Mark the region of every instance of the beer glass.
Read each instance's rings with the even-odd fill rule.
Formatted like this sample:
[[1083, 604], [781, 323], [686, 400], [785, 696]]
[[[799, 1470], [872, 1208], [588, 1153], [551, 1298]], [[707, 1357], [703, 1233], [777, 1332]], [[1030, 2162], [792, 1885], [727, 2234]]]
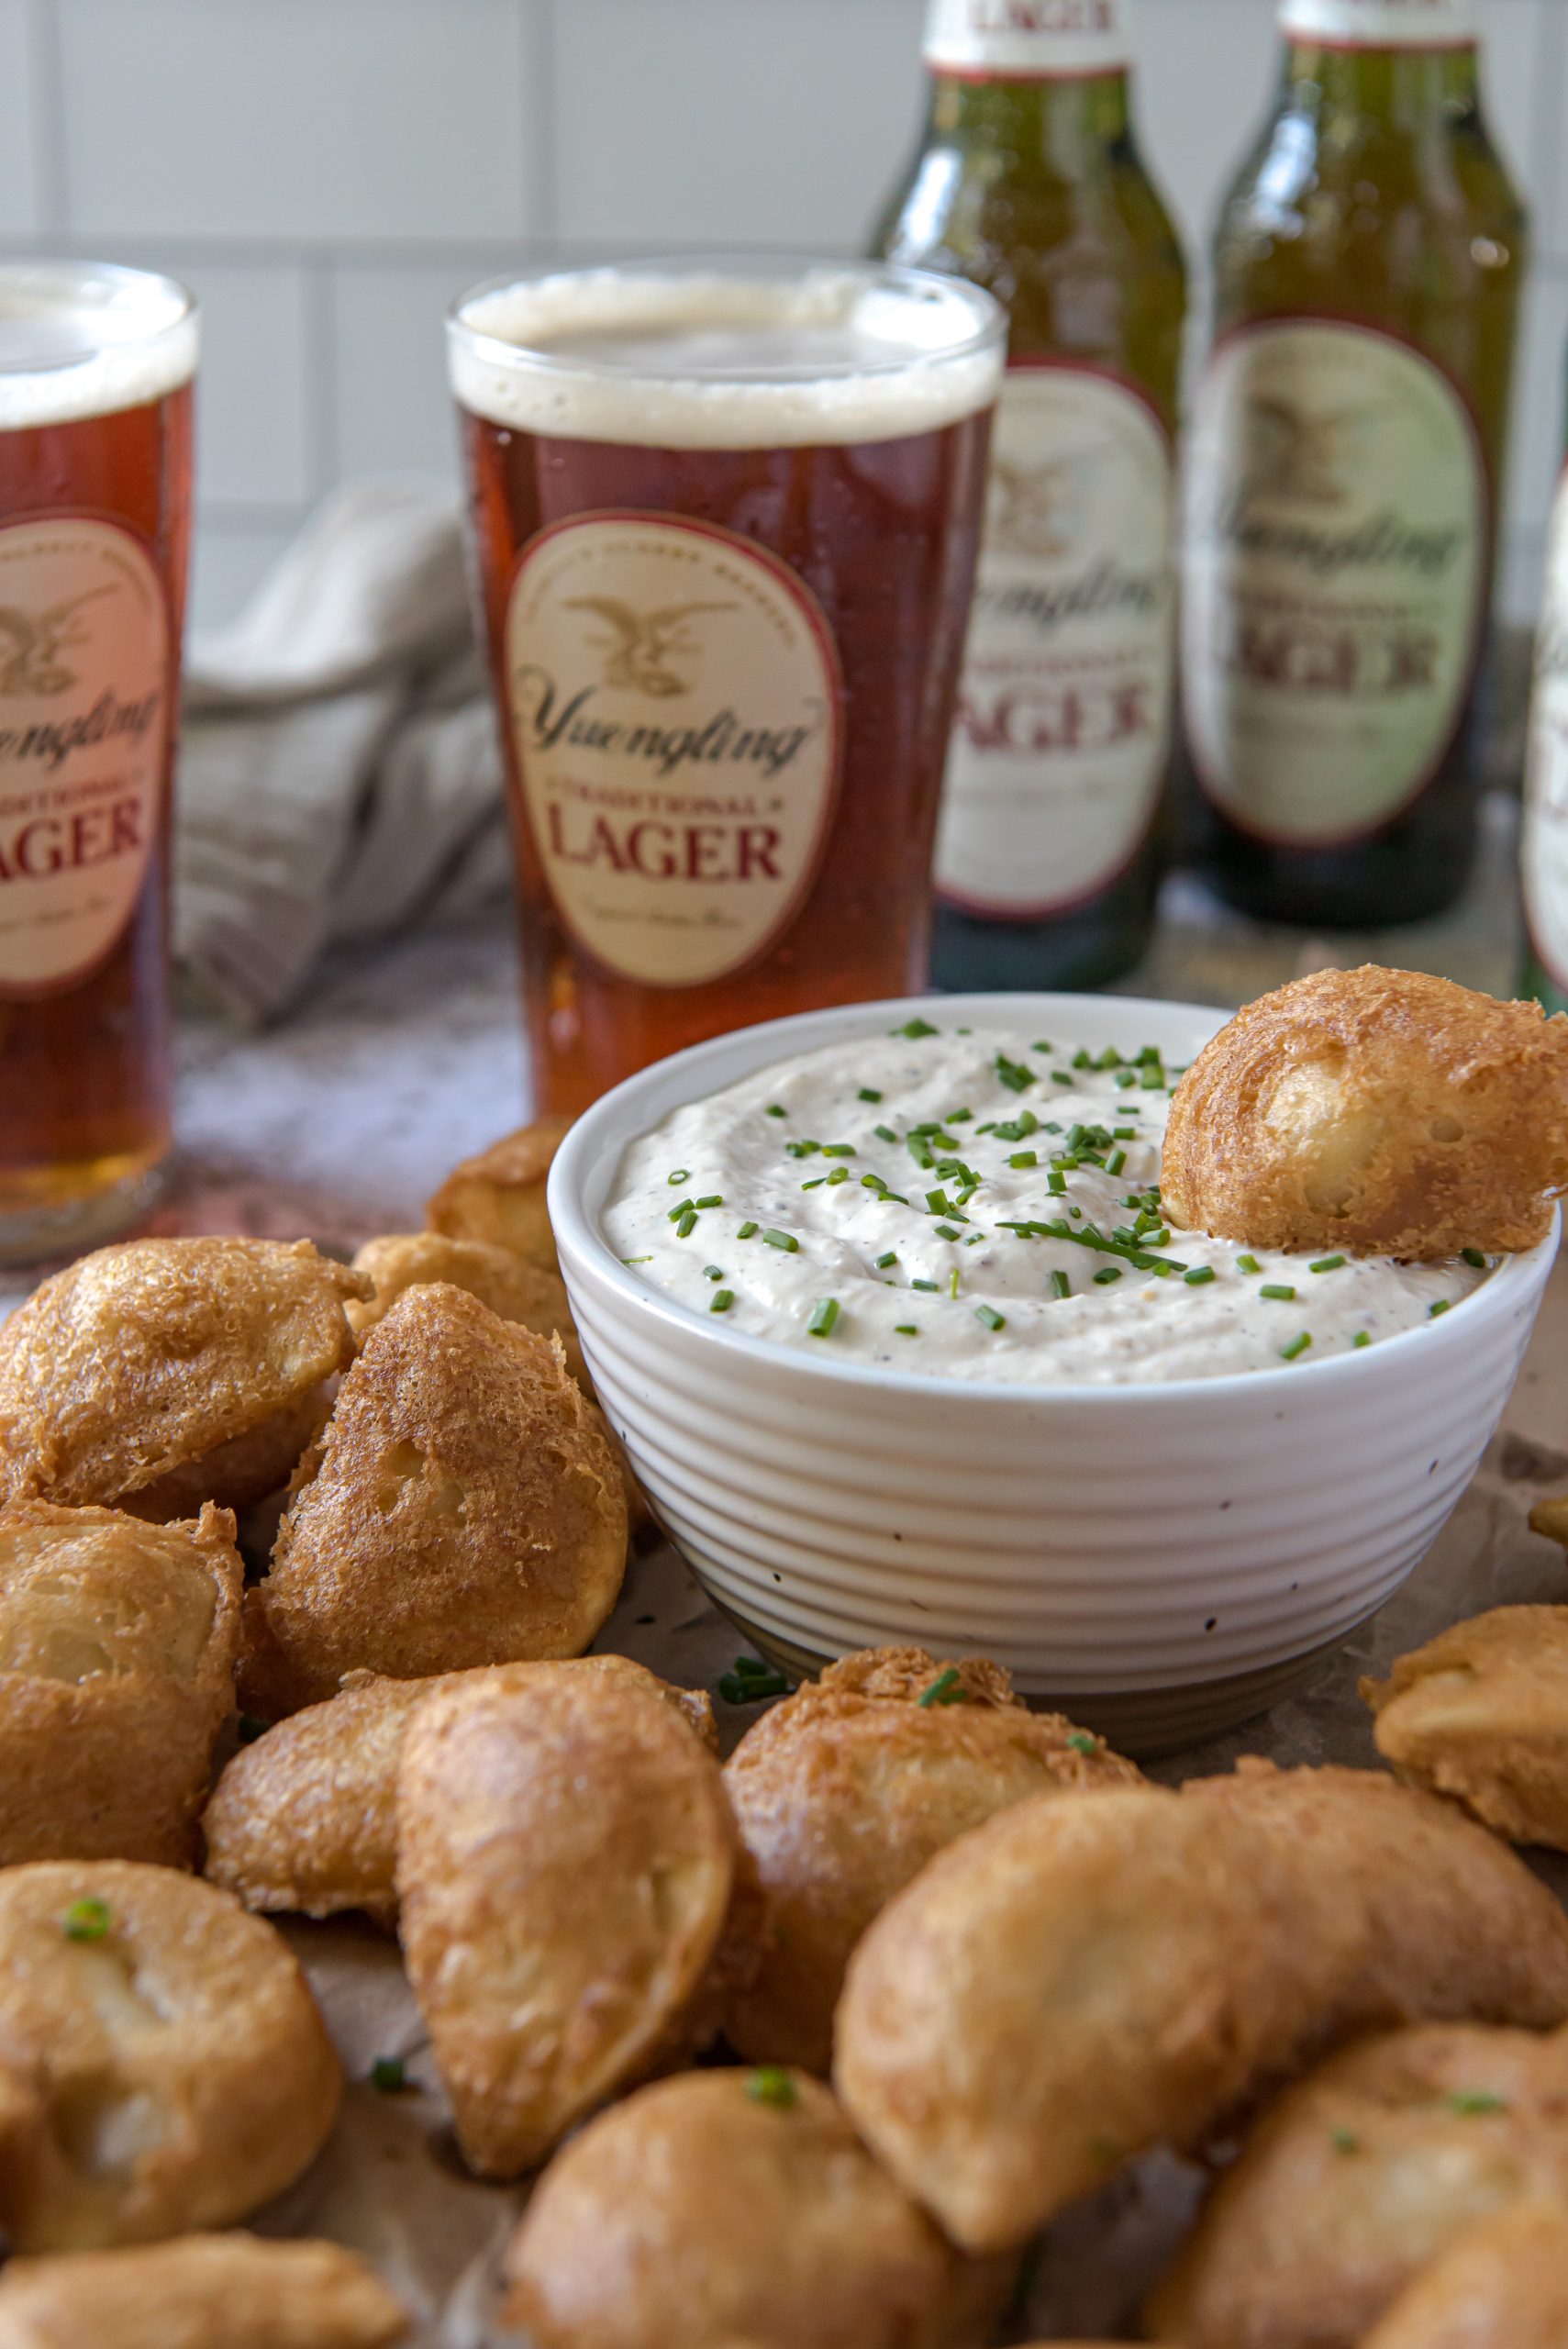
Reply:
[[95, 1241], [129, 1219], [150, 1197], [171, 1138], [168, 926], [170, 791], [191, 495], [192, 391], [199, 333], [192, 296], [165, 277], [90, 262], [0, 265], [0, 1260], [20, 1261]]
[[869, 265], [729, 259], [540, 273], [481, 287], [457, 303], [449, 321], [450, 370], [462, 421], [485, 628], [511, 786], [521, 912], [525, 1002], [539, 1107], [570, 1113], [648, 1061], [726, 1029], [818, 1006], [917, 990], [926, 983], [934, 827], [972, 584], [1006, 321], [987, 293], [950, 277]]

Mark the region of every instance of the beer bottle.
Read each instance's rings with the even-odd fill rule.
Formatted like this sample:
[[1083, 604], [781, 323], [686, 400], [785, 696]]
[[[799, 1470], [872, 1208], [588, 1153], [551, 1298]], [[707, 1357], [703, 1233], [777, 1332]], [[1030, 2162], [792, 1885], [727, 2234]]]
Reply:
[[1474, 0], [1281, 0], [1285, 58], [1276, 111], [1223, 207], [1216, 250], [1216, 338], [1192, 422], [1184, 549], [1182, 677], [1187, 746], [1204, 802], [1200, 862], [1226, 900], [1253, 915], [1335, 928], [1400, 922], [1440, 913], [1461, 893], [1472, 861], [1479, 779], [1471, 741], [1487, 615], [1527, 228], [1524, 208], [1488, 133], [1479, 94]]
[[1521, 868], [1527, 940], [1521, 992], [1538, 998], [1549, 1011], [1568, 1010], [1568, 471], [1564, 469], [1553, 505], [1549, 532], [1545, 594], [1536, 646], [1527, 766]]
[[1185, 269], [1176, 233], [1137, 147], [1129, 107], [1126, 0], [930, 0], [925, 51], [931, 80], [929, 117], [914, 161], [875, 238], [881, 255], [961, 274], [988, 288], [1010, 311], [1009, 366], [994, 429], [987, 520], [939, 834], [933, 975], [950, 988], [1088, 986], [1129, 970], [1146, 947], [1166, 847], [1174, 670], [1173, 450], [1186, 302]]

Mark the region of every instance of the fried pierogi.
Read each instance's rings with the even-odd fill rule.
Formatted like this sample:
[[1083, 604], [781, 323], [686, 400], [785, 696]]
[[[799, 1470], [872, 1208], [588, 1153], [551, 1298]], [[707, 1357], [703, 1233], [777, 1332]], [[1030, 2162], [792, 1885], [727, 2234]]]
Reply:
[[572, 1121], [562, 1118], [545, 1118], [507, 1134], [481, 1153], [460, 1163], [427, 1205], [427, 1221], [432, 1230], [458, 1239], [477, 1240], [498, 1245], [529, 1263], [554, 1267], [557, 1254], [546, 1208], [546, 1181], [555, 1153]]
[[[460, 1686], [470, 1675], [403, 1681], [354, 1673], [338, 1696], [282, 1720], [233, 1756], [217, 1782], [203, 1820], [208, 1876], [235, 1892], [252, 1910], [294, 1910], [316, 1917], [360, 1909], [388, 1923], [395, 1917], [395, 1785], [404, 1730], [414, 1708], [437, 1687]], [[632, 1680], [674, 1706], [710, 1750], [717, 1750], [712, 1706], [706, 1693], [673, 1689], [626, 1657], [596, 1654], [558, 1665], [515, 1664], [495, 1668], [523, 1688], [532, 1674], [562, 1671]]]
[[343, 1309], [348, 1300], [369, 1296], [369, 1280], [320, 1254], [307, 1241], [287, 1243], [239, 1238], [141, 1240], [99, 1250], [50, 1278], [0, 1327], [0, 1497], [126, 1507], [152, 1517], [194, 1514], [204, 1499], [242, 1508], [282, 1485], [327, 1407], [319, 1390], [351, 1357], [354, 1340]]
[[198, 1522], [157, 1526], [103, 1508], [71, 1508], [35, 1500], [0, 1510], [0, 1867], [29, 1860], [115, 1857], [189, 1866], [195, 1854], [195, 1822], [208, 1787], [214, 1743], [233, 1709], [242, 1570], [230, 1514], [206, 1507]]
[[322, 2148], [341, 2091], [339, 2066], [297, 1964], [275, 1930], [214, 1887], [170, 1869], [118, 1861], [34, 1864], [0, 1872], [0, 2226], [17, 2251], [59, 2252], [146, 2241], [239, 2220], [292, 2182]]
[[1568, 1496], [1554, 1496], [1543, 1499], [1535, 1504], [1529, 1511], [1529, 1521], [1531, 1530], [1568, 1549]]
[[558, 1343], [501, 1320], [473, 1297], [445, 1283], [406, 1289], [371, 1332], [343, 1384], [320, 1443], [306, 1460], [279, 1532], [271, 1573], [247, 1595], [239, 1683], [248, 1709], [269, 1718], [330, 1697], [353, 1669], [412, 1678], [505, 1661], [573, 1656], [587, 1647], [613, 1608], [624, 1573], [628, 1520], [619, 1469], [601, 1420], [567, 1372]]
[[1397, 1659], [1387, 1680], [1362, 1679], [1360, 1691], [1375, 1716], [1377, 1748], [1404, 1778], [1459, 1801], [1490, 1829], [1516, 1842], [1568, 1849], [1568, 1606], [1525, 1605], [1498, 1609], [1446, 1631], [1426, 1645]]
[[406, 2337], [407, 2319], [400, 2304], [364, 2262], [334, 2243], [266, 2240], [237, 2233], [193, 2234], [161, 2244], [13, 2261], [0, 2275], [0, 2349], [382, 2349]]
[[1160, 2143], [1199, 2145], [1229, 2110], [1347, 2031], [1399, 2020], [1470, 2015], [1540, 2029], [1568, 2017], [1568, 1918], [1516, 1856], [1440, 1802], [1369, 1773], [1260, 1769], [1167, 1792], [1151, 1787], [1035, 1798], [1003, 1813], [940, 1854], [873, 1924], [851, 1962], [836, 2026], [836, 2084], [867, 2140], [956, 2240], [979, 2249], [1016, 2243], [1136, 2153]]
[[989, 2337], [999, 2278], [962, 2260], [861, 2145], [829, 2091], [803, 2073], [701, 2071], [651, 2085], [595, 2120], [559, 2154], [535, 2189], [508, 2255], [507, 2320], [524, 2326], [540, 2349], [944, 2349]]
[[1258, 1246], [1293, 1250], [1343, 1246], [1420, 1262], [1451, 1258], [1466, 1246], [1493, 1252], [1526, 1250], [1546, 1236], [1554, 1198], [1568, 1184], [1568, 1019], [1546, 1019], [1537, 1003], [1502, 1002], [1433, 975], [1368, 966], [1304, 977], [1243, 1008], [1195, 1061], [1173, 1095], [1162, 1155], [1161, 1194], [1164, 1212], [1179, 1225]]
[[737, 1887], [740, 1848], [716, 1759], [656, 1689], [628, 1676], [558, 1667], [518, 1678], [498, 1670], [435, 1690], [415, 1712], [404, 1735], [397, 1789], [397, 1883], [405, 1957], [468, 2162], [484, 2176], [512, 2176], [539, 2164], [568, 2128], [623, 2086], [710, 2034], [717, 2021], [699, 1994], [718, 1951]]
[[1527, 2195], [1568, 2191], [1568, 2043], [1562, 2037], [1455, 2023], [1410, 2028], [1354, 2043], [1283, 2094], [1254, 2126], [1145, 2314], [1151, 2336], [1193, 2349], [1352, 2349], [1413, 2278], [1472, 2225]]
[[1362, 2349], [1562, 2349], [1568, 2341], [1568, 2209], [1561, 2200], [1521, 2202], [1472, 2229], [1412, 2284], [1362, 2344]]
[[1032, 1714], [1014, 1694], [1006, 1675], [989, 1662], [946, 1664], [917, 1648], [868, 1650], [835, 1664], [771, 1709], [745, 1734], [725, 1770], [726, 1786], [746, 1845], [757, 1865], [770, 1916], [759, 1971], [725, 2016], [727, 2035], [742, 2056], [827, 2072], [831, 2054], [832, 2018], [851, 1951], [876, 1913], [940, 1848], [1007, 1805], [1041, 1791], [1139, 1779], [1138, 1770], [1060, 1716]]
[[348, 1317], [360, 1337], [384, 1317], [393, 1301], [409, 1286], [445, 1281], [476, 1297], [500, 1318], [546, 1336], [559, 1333], [566, 1351], [568, 1368], [586, 1391], [590, 1390], [563, 1282], [550, 1265], [530, 1262], [495, 1243], [429, 1232], [381, 1236], [367, 1242], [354, 1258], [354, 1267], [371, 1277], [375, 1290], [369, 1303], [350, 1305]]

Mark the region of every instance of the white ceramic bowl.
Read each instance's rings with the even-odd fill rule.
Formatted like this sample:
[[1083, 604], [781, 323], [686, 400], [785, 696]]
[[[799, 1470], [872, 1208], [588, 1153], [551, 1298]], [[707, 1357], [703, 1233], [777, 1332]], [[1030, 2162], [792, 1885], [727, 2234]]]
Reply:
[[[668, 1301], [623, 1266], [601, 1234], [600, 1216], [626, 1145], [675, 1108], [803, 1049], [887, 1030], [929, 1004], [884, 1002], [806, 1014], [735, 1032], [662, 1061], [617, 1086], [581, 1117], [562, 1146], [550, 1176], [550, 1209], [575, 1319], [600, 1397], [663, 1525], [715, 1601], [764, 1653], [798, 1674], [862, 1645], [915, 1641], [939, 1653], [994, 1655], [1029, 1697], [1050, 1700], [1137, 1752], [1166, 1750], [1250, 1717], [1381, 1606], [1408, 1574], [1454, 1507], [1504, 1411], [1555, 1253], [1558, 1234], [1501, 1266], [1458, 1311], [1369, 1349], [1269, 1374], [1080, 1390], [969, 1384], [855, 1364], [758, 1340]], [[944, 996], [941, 1015], [956, 1022], [998, 1022], [1097, 1046], [1156, 1041], [1173, 1064], [1189, 1061], [1222, 1019], [1200, 1008], [1119, 997], [1038, 996]]]

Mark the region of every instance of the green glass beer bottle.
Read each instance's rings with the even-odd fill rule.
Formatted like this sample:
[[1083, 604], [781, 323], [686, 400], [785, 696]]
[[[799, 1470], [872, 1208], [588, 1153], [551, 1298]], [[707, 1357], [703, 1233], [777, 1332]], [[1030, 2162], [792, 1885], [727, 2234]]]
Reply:
[[1549, 532], [1545, 593], [1536, 644], [1521, 847], [1521, 874], [1526, 926], [1526, 947], [1521, 993], [1539, 999], [1549, 1011], [1568, 1010], [1568, 469], [1564, 469], [1553, 504]]
[[931, 0], [925, 48], [931, 99], [917, 154], [874, 239], [880, 256], [965, 275], [999, 297], [1010, 312], [1009, 365], [995, 421], [987, 518], [937, 847], [933, 975], [949, 988], [1089, 986], [1129, 969], [1146, 947], [1167, 845], [1173, 726], [1175, 523], [1173, 458], [1186, 302], [1185, 269], [1176, 233], [1137, 147], [1130, 114], [1126, 0]]
[[1199, 863], [1225, 899], [1252, 915], [1329, 927], [1378, 925], [1436, 915], [1460, 895], [1472, 863], [1478, 777], [1471, 740], [1486, 628], [1519, 299], [1527, 262], [1527, 217], [1481, 111], [1474, 0], [1281, 0], [1285, 60], [1277, 109], [1224, 205], [1216, 250], [1216, 338], [1193, 418], [1184, 535], [1182, 682], [1187, 749], [1205, 805]]

